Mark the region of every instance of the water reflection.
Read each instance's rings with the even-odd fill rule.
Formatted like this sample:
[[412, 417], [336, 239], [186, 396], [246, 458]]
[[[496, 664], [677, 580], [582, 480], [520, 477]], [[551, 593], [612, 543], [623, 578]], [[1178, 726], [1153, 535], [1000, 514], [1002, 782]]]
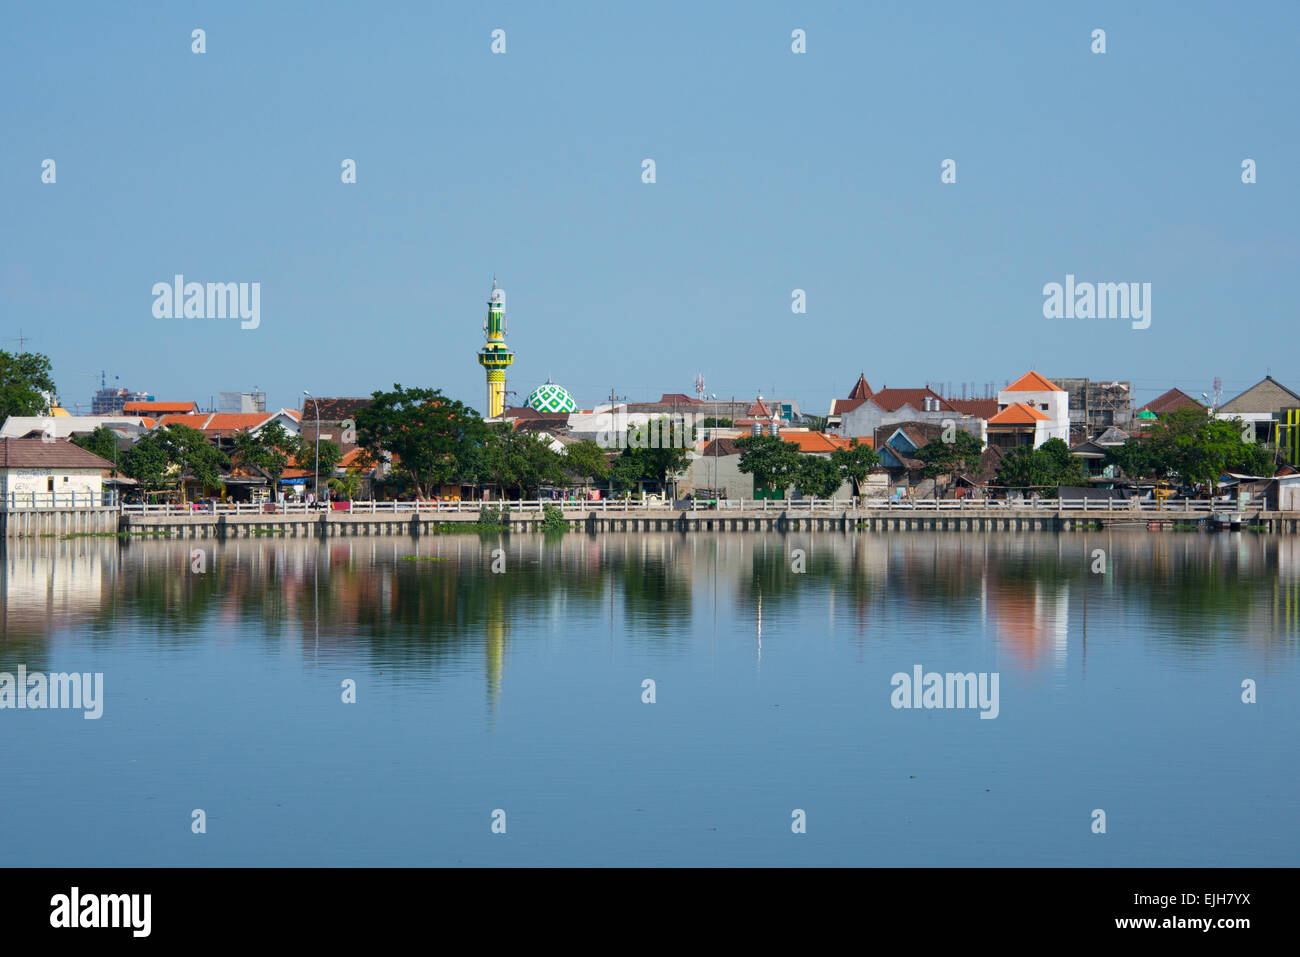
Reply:
[[[608, 629], [611, 644], [649, 644], [676, 655], [735, 631], [753, 635], [755, 663], [761, 662], [763, 636], [823, 627], [866, 648], [912, 629], [967, 631], [988, 636], [1007, 667], [1027, 671], [1065, 669], [1074, 655], [1086, 665], [1086, 643], [1134, 630], [1172, 655], [1195, 656], [1225, 641], [1245, 645], [1264, 657], [1293, 657], [1300, 616], [1300, 552], [1292, 537], [1129, 531], [1108, 533], [692, 534], [537, 535], [226, 541], [19, 540], [7, 543], [0, 586], [0, 671], [18, 663], [39, 669], [55, 634], [74, 631], [104, 646], [141, 641], [160, 649], [183, 648], [214, 639], [296, 644], [306, 667], [332, 660], [373, 665], [400, 680], [439, 673], [452, 663], [479, 659], [490, 704], [504, 693], [513, 630], [563, 622], [565, 628]], [[1106, 572], [1093, 573], [1099, 549]]]

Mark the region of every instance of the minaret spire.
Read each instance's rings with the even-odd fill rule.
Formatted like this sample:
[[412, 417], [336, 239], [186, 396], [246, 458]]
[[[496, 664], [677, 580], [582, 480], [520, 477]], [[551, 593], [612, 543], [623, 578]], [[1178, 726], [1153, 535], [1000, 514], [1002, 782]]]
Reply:
[[504, 410], [506, 369], [513, 361], [513, 353], [509, 351], [504, 338], [504, 313], [505, 293], [499, 287], [494, 273], [492, 290], [488, 299], [489, 311], [485, 325], [486, 343], [478, 352], [478, 362], [486, 369], [487, 397], [486, 418], [493, 419], [499, 418]]

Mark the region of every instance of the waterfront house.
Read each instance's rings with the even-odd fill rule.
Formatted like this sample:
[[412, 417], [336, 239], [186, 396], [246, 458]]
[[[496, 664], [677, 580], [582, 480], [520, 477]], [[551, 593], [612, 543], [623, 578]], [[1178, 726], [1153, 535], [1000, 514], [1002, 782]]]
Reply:
[[1237, 419], [1254, 425], [1254, 441], [1271, 444], [1280, 441], [1287, 445], [1300, 424], [1300, 395], [1276, 381], [1269, 375], [1241, 394], [1226, 402], [1214, 412], [1216, 417], [1222, 419]]
[[1139, 417], [1146, 421], [1150, 421], [1149, 417], [1141, 415], [1144, 411], [1157, 418], [1163, 416], [1182, 408], [1191, 406], [1200, 408], [1204, 408], [1203, 404], [1180, 389], [1172, 388], [1155, 399], [1145, 404], [1139, 411]]
[[369, 406], [374, 400], [369, 397], [343, 397], [325, 398], [307, 398], [298, 414], [300, 422], [299, 431], [305, 440], [315, 441], [317, 434], [317, 421], [319, 417], [319, 439], [334, 442], [345, 453], [356, 447], [355, 418], [357, 412]]
[[831, 431], [840, 432], [842, 427], [842, 419], [844, 414], [853, 410], [872, 396], [872, 390], [863, 373], [859, 378], [847, 398], [843, 399], [833, 399], [829, 411], [826, 422], [826, 428]]
[[1050, 422], [1048, 415], [1028, 403], [1012, 402], [987, 422], [988, 443], [1005, 451], [1021, 447], [1035, 448], [1047, 440], [1046, 431]]
[[922, 476], [926, 464], [915, 456], [917, 451], [942, 436], [945, 427], [940, 424], [921, 421], [910, 421], [879, 426], [871, 441], [881, 460], [881, 468], [888, 477], [887, 493], [895, 497], [924, 496], [934, 492], [935, 482]]
[[[833, 402], [827, 428], [832, 428], [831, 420], [836, 421], [835, 432], [842, 437], [875, 437], [882, 426], [912, 422], [923, 422], [941, 426], [951, 424], [985, 442], [985, 421], [965, 412], [930, 388], [893, 388], [885, 387], [861, 398]], [[854, 390], [860, 395], [870, 391], [865, 379], [860, 379]]]
[[700, 494], [700, 490], [709, 490], [710, 495], [716, 493], [730, 500], [754, 499], [754, 483], [752, 475], [740, 471], [739, 466], [741, 451], [733, 438], [717, 438], [705, 444], [699, 454], [692, 454], [688, 461], [685, 473], [678, 483], [678, 494]]
[[0, 438], [0, 498], [9, 509], [89, 506], [103, 504], [103, 480], [113, 467], [112, 463], [65, 440], [37, 438]]
[[[838, 436], [806, 429], [786, 429], [779, 432], [779, 437], [786, 442], [798, 446], [800, 454], [830, 459], [835, 451], [849, 447], [849, 440]], [[846, 479], [831, 497], [837, 499], [850, 499], [854, 494], [852, 483]], [[796, 497], [802, 497], [802, 490], [797, 490]]]
[[1130, 438], [1129, 434], [1116, 427], [1112, 426], [1094, 439], [1077, 443], [1070, 447], [1071, 454], [1080, 459], [1086, 477], [1093, 481], [1104, 481], [1116, 478], [1118, 474], [1117, 466], [1105, 462], [1109, 450], [1122, 445]]
[[988, 421], [988, 444], [996, 444], [1004, 450], [1026, 444], [1036, 449], [1051, 438], [1058, 438], [1068, 444], [1070, 440], [1070, 421], [1068, 393], [1032, 370], [1000, 391], [998, 395], [999, 413]]
[[982, 452], [977, 471], [959, 473], [954, 484], [957, 489], [964, 489], [966, 494], [974, 497], [987, 498], [992, 496], [997, 473], [1001, 465], [1004, 454], [1003, 450], [995, 446], [989, 445]]

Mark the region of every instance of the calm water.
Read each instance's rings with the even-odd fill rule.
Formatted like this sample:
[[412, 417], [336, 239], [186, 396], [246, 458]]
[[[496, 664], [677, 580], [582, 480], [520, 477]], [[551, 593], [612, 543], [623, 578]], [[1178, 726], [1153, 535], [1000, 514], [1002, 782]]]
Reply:
[[[74, 711], [0, 711], [0, 865], [783, 865], [1296, 865], [1298, 855], [1300, 544], [1295, 538], [1137, 531], [1120, 533], [671, 534], [341, 539], [328, 541], [134, 542], [94, 539], [10, 543], [4, 559], [0, 671], [103, 672], [105, 705], [98, 721]], [[998, 673], [999, 715], [990, 721], [971, 709], [894, 709], [892, 675], [923, 670]], [[190, 833], [194, 808], [207, 812], [207, 834]], [[1258, 704], [1242, 703], [1242, 680], [1257, 682]], [[1093, 809], [1106, 811], [1107, 834], [1091, 833]], [[793, 809], [806, 812], [807, 834], [791, 833]], [[1107, 573], [1090, 573], [1096, 548], [1107, 551]], [[493, 810], [506, 811], [506, 834], [491, 833]], [[494, 548], [504, 548], [505, 573], [491, 573]], [[340, 701], [346, 679], [356, 681], [356, 704]], [[207, 571], [194, 572], [190, 549], [201, 546]], [[655, 680], [655, 704], [642, 703], [645, 678]]]

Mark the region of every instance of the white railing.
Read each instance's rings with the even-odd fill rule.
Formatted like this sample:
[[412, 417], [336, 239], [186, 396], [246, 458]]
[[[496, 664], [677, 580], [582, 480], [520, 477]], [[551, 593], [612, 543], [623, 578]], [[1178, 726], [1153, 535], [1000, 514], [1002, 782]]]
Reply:
[[22, 492], [10, 491], [4, 497], [4, 507], [8, 510], [98, 508], [117, 506], [116, 493], [84, 491], [80, 492]]
[[[645, 502], [622, 499], [588, 501], [543, 499], [519, 501], [361, 501], [349, 503], [258, 503], [126, 504], [119, 507], [126, 514], [179, 516], [230, 515], [288, 515], [365, 514], [408, 518], [414, 515], [458, 513], [477, 514], [482, 506], [498, 508], [504, 504], [512, 516], [540, 516], [546, 506], [559, 506], [565, 513], [635, 513], [680, 511], [671, 500], [656, 499]], [[913, 498], [821, 499], [808, 497], [796, 500], [748, 499], [694, 500], [689, 509], [694, 512], [720, 510], [734, 513], [838, 513], [868, 510], [935, 511], [1002, 510], [1075, 511], [1208, 512], [1232, 504], [1229, 498], [1191, 500], [1075, 499], [1022, 499], [1018, 500]], [[88, 492], [78, 497], [78, 507], [89, 507]]]

